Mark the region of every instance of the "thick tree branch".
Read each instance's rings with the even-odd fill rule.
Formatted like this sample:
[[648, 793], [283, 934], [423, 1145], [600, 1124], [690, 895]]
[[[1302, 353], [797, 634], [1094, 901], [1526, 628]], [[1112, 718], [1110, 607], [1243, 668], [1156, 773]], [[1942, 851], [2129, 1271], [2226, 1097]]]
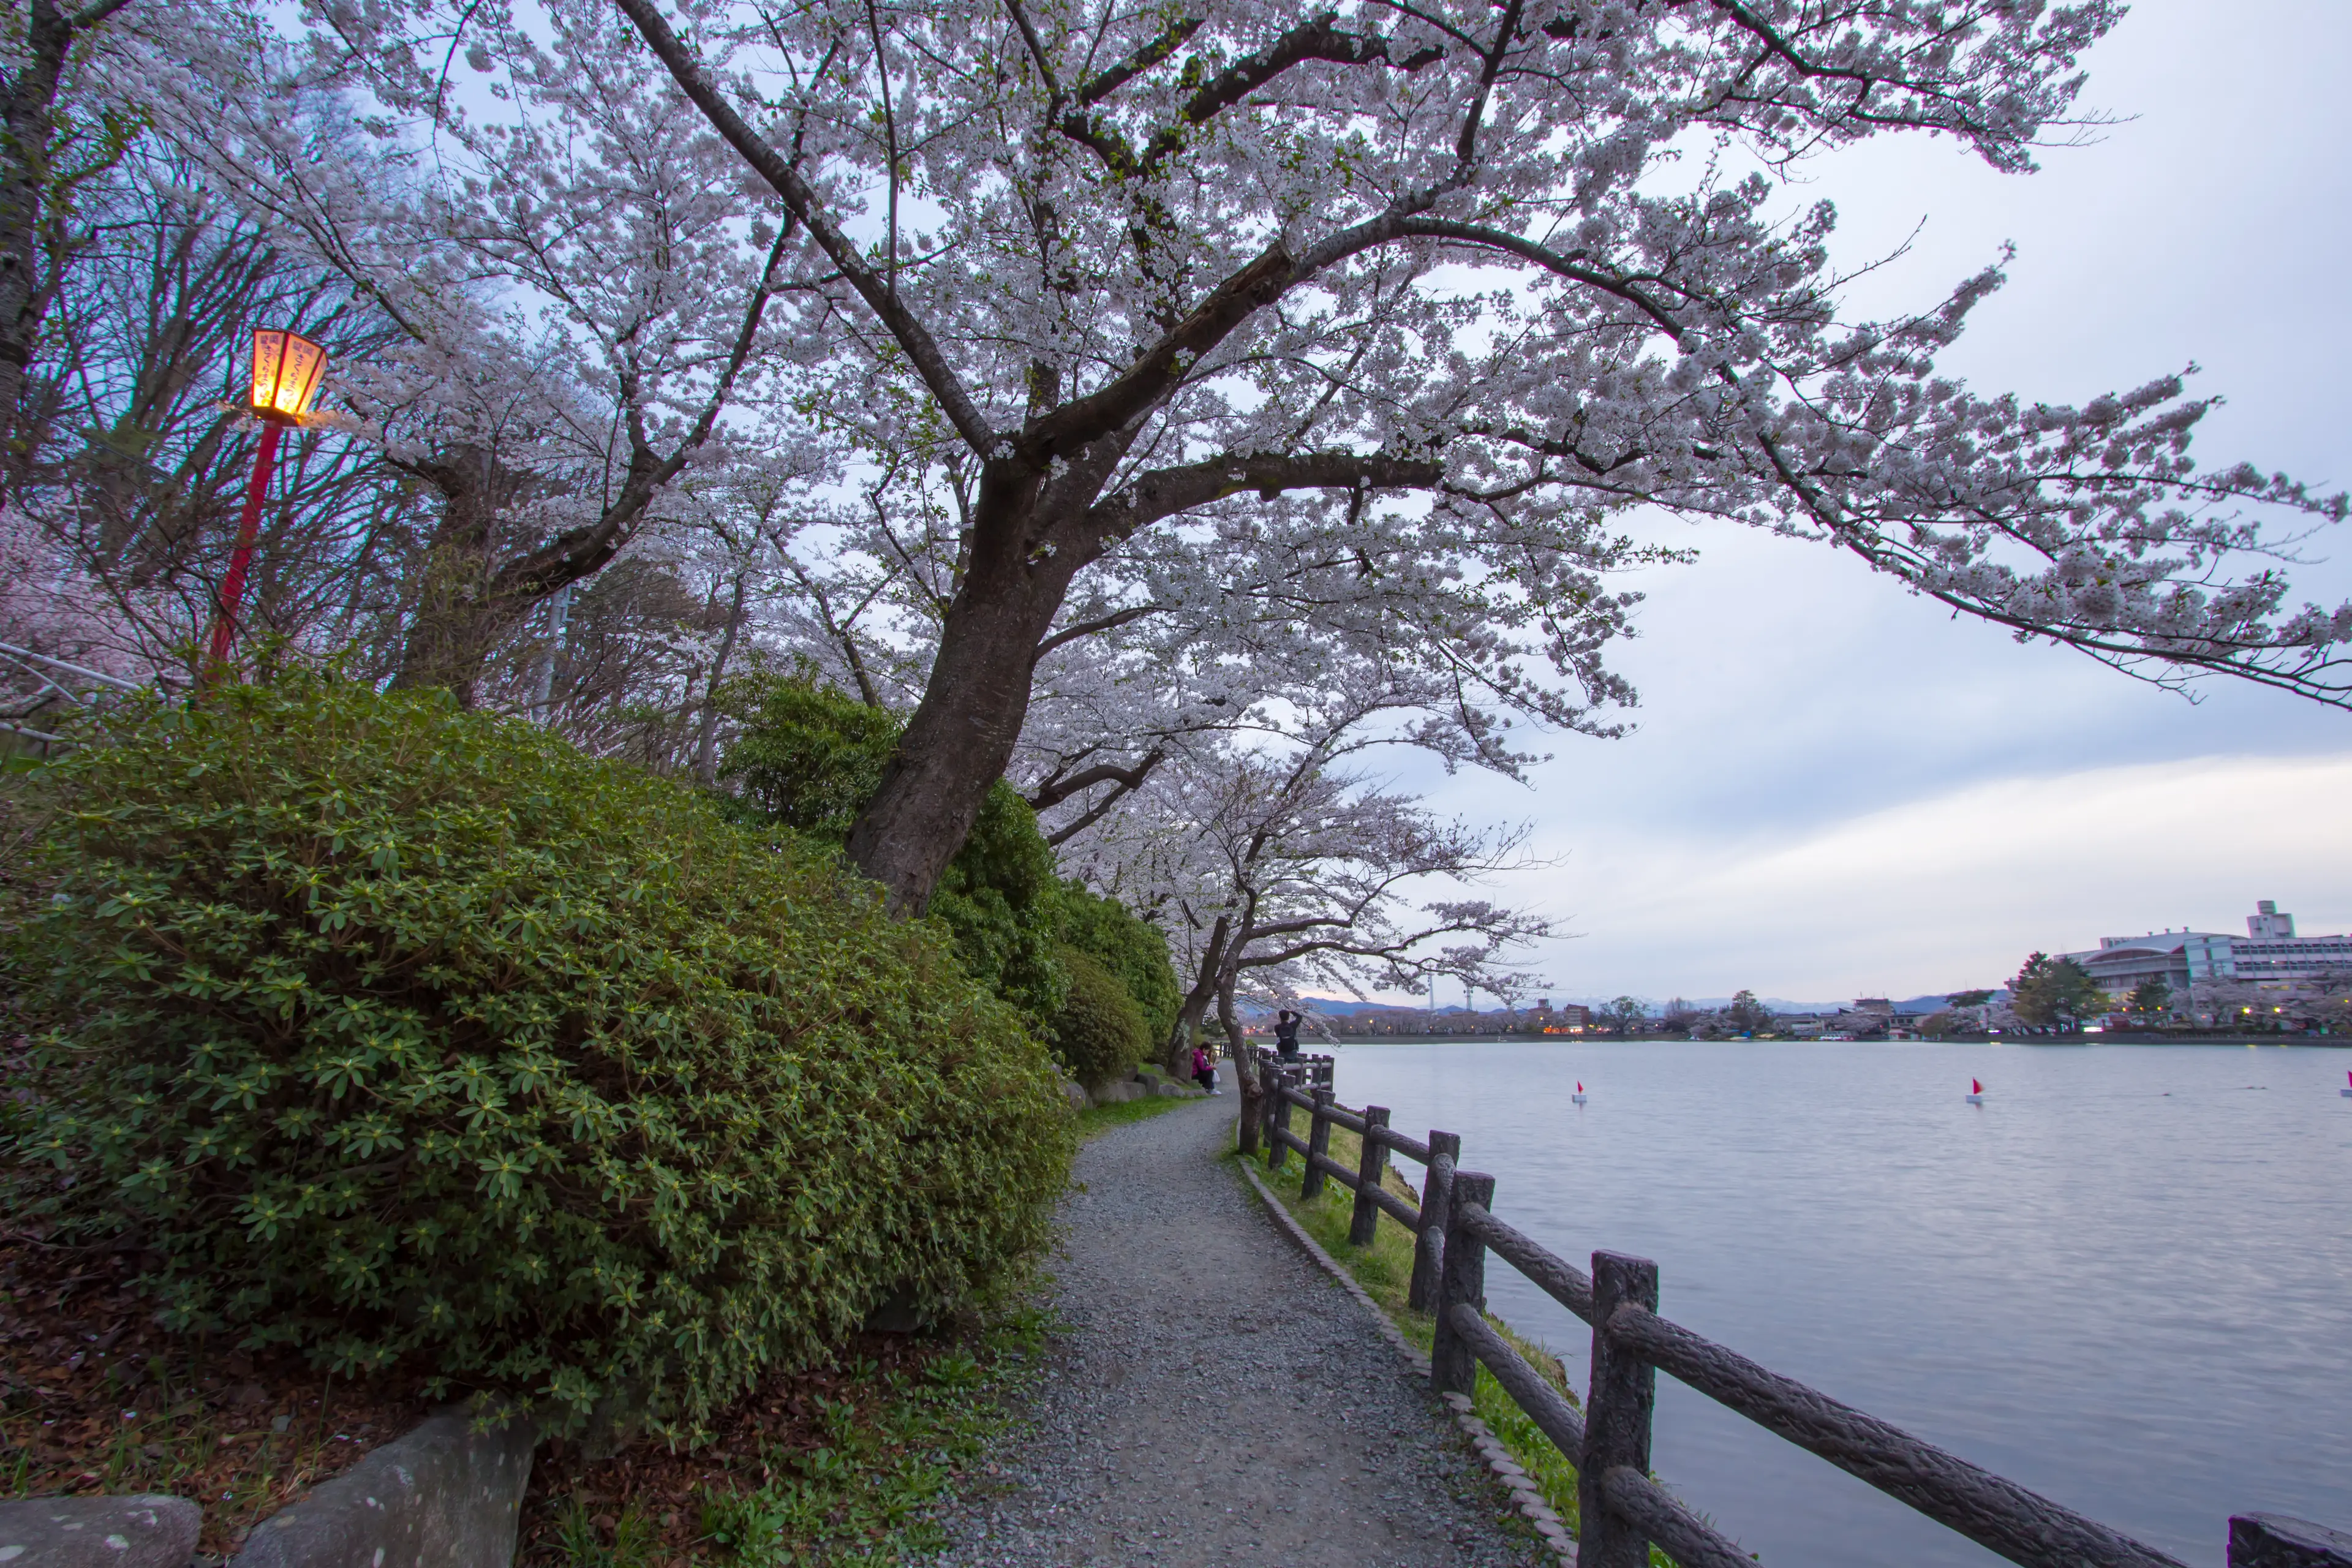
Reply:
[[656, 459], [642, 437], [642, 410], [630, 386], [626, 414], [633, 444], [628, 476], [620, 494], [592, 525], [562, 533], [500, 568], [487, 585], [487, 599], [535, 599], [598, 571], [618, 552], [656, 496], [686, 468], [709, 437], [754, 347], [767, 305], [776, 291], [772, 280], [793, 225], [781, 224], [748, 302], [727, 360], [692, 427], [667, 457]]
[[1268, 499], [1288, 490], [1313, 489], [1418, 489], [1433, 487], [1443, 479], [1443, 467], [1433, 459], [1339, 452], [1295, 456], [1256, 455], [1239, 456], [1147, 472], [1088, 510], [1083, 521], [1087, 534], [1094, 541], [1118, 540], [1148, 524], [1238, 492], [1254, 489]]
[[614, 0], [691, 101], [787, 205], [903, 350], [954, 427], [974, 451], [986, 455], [997, 438], [928, 329], [901, 300], [888, 279], [875, 275], [855, 244], [826, 216], [817, 196], [792, 163], [761, 138], [721, 95], [687, 47], [648, 0]]
[[1140, 787], [1150, 774], [1169, 755], [1165, 745], [1155, 748], [1134, 764], [1126, 766], [1104, 763], [1068, 775], [1050, 778], [1040, 784], [1027, 797], [1032, 809], [1042, 812], [1103, 783], [1117, 783], [1129, 791]]
[[1071, 642], [1115, 629], [1161, 611], [1161, 606], [1151, 605], [1130, 605], [1108, 615], [1072, 625], [1040, 642], [1036, 649], [1036, 658], [1041, 659], [1057, 648]]

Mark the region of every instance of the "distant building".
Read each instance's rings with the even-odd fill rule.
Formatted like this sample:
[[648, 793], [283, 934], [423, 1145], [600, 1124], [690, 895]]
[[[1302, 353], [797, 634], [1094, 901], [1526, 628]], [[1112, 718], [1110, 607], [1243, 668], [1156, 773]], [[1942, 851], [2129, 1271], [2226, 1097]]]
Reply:
[[1895, 1009], [1890, 999], [1883, 997], [1863, 997], [1855, 999], [1851, 1011], [1858, 1014], [1874, 1015], [1882, 1018], [1892, 1018]]
[[2352, 935], [2296, 936], [2293, 915], [2279, 913], [2273, 900], [2261, 900], [2255, 915], [2249, 917], [2246, 938], [2225, 936], [2206, 937], [2188, 950], [2189, 975], [2194, 980], [2283, 981], [2312, 978], [2326, 973], [2352, 970]]
[[2247, 918], [2249, 938], [2256, 940], [2273, 938], [2295, 938], [2294, 922], [2293, 914], [2280, 914], [2273, 900], [2258, 900], [2256, 914]]
[[2191, 944], [2216, 942], [2227, 944], [2231, 938], [2184, 930], [2129, 938], [2102, 938], [2099, 949], [2058, 955], [2079, 964], [2101, 988], [2112, 995], [2126, 995], [2149, 979], [2160, 979], [2176, 996], [2185, 996], [2192, 980]]
[[2352, 936], [2296, 936], [2293, 914], [2279, 913], [2274, 900], [2263, 900], [2247, 921], [2247, 936], [2189, 931], [2168, 931], [2134, 938], [2103, 937], [2099, 949], [2060, 955], [2076, 961], [2109, 994], [2125, 995], [2149, 978], [2162, 979], [2177, 997], [2185, 997], [2193, 984], [2221, 981], [2287, 981], [2352, 970]]
[[1547, 999], [1540, 999], [1528, 1016], [1528, 1022], [1542, 1033], [1582, 1033], [1591, 1027], [1591, 1009], [1582, 1005], [1565, 1004], [1556, 1007]]

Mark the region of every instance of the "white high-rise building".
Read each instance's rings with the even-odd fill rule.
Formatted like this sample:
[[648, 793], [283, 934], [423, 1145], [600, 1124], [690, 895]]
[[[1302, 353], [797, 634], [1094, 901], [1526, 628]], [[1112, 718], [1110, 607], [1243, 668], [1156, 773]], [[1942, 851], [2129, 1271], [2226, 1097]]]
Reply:
[[2247, 919], [2248, 936], [2200, 936], [2184, 951], [2191, 981], [2229, 980], [2254, 982], [2309, 979], [2325, 973], [2352, 971], [2352, 935], [2296, 935], [2293, 915], [2278, 912], [2274, 900], [2260, 900], [2256, 913]]
[[2179, 930], [2133, 937], [2104, 937], [2098, 949], [2061, 955], [2074, 960], [2111, 994], [2124, 994], [2148, 978], [2162, 978], [2178, 997], [2195, 984], [2231, 980], [2257, 983], [2306, 979], [2325, 973], [2352, 971], [2352, 936], [2297, 936], [2293, 914], [2279, 912], [2274, 900], [2262, 900], [2247, 921], [2247, 936]]

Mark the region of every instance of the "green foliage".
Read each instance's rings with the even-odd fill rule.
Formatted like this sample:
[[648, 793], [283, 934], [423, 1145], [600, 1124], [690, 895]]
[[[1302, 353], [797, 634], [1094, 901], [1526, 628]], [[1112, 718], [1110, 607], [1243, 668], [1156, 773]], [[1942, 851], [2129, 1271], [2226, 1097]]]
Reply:
[[803, 1568], [818, 1564], [880, 1568], [929, 1558], [950, 1543], [936, 1516], [950, 1484], [1008, 1425], [1008, 1396], [1034, 1383], [1043, 1357], [1045, 1321], [1033, 1311], [1015, 1315], [990, 1331], [979, 1356], [957, 1348], [929, 1361], [918, 1378], [893, 1371], [881, 1398], [821, 1402], [824, 1431], [819, 1447], [789, 1455], [772, 1447], [758, 1457], [753, 1475], [718, 1476], [706, 1482], [698, 1513], [702, 1540], [696, 1559], [752, 1568]]
[[[783, 826], [839, 845], [881, 781], [903, 727], [896, 714], [858, 702], [805, 672], [752, 678], [737, 685], [732, 703], [743, 725], [722, 762], [720, 775], [740, 784], [740, 809], [760, 821]], [[992, 786], [968, 839], [940, 879], [927, 912], [944, 926], [967, 973], [1023, 1011], [1040, 1030], [1060, 1011], [1066, 982], [1055, 958], [1059, 890], [1053, 857], [1027, 805], [1010, 785], [999, 781]]]
[[1118, 978], [1088, 954], [1066, 947], [1059, 957], [1068, 978], [1066, 999], [1055, 1018], [1049, 1036], [1056, 1057], [1079, 1082], [1092, 1087], [1127, 1078], [1150, 1051], [1152, 1043], [1143, 1015]]
[[144, 1279], [169, 1326], [300, 1347], [320, 1364], [360, 1372], [403, 1359], [575, 1426], [597, 1406], [685, 1438], [769, 1368], [819, 1360], [898, 1287], [933, 1310], [978, 1297], [1041, 1241], [1071, 1140], [1051, 1066], [1012, 1012], [966, 979], [931, 930], [898, 922], [823, 848], [742, 831], [697, 794], [579, 752], [530, 725], [457, 710], [440, 694], [394, 695], [299, 678], [215, 692], [192, 709], [133, 701], [26, 784], [49, 821], [12, 915], [8, 979], [37, 1038], [24, 1085], [33, 1104], [0, 1154], [55, 1169], [39, 1204], [71, 1229], [129, 1231], [157, 1261]]
[[2018, 975], [2011, 981], [2011, 1008], [2023, 1022], [2039, 1027], [2079, 1028], [2083, 1019], [2105, 1010], [2107, 1004], [2105, 993], [2080, 964], [2070, 959], [2053, 959], [2038, 951], [2031, 954]]
[[1068, 982], [1056, 951], [1059, 902], [1053, 854], [1037, 828], [1034, 812], [1013, 786], [1000, 779], [992, 784], [971, 832], [934, 889], [927, 914], [946, 928], [967, 971], [1042, 1026], [1060, 1013]]
[[1114, 898], [1094, 894], [1076, 879], [1061, 884], [1059, 928], [1064, 943], [1088, 955], [1117, 977], [1141, 1012], [1153, 1047], [1167, 1040], [1174, 1030], [1182, 998], [1164, 933]]
[[2144, 979], [2133, 989], [2128, 1003], [2128, 1010], [2133, 1014], [2143, 1017], [2168, 1016], [2172, 1003], [2172, 991], [2163, 975], [2150, 975]]
[[845, 839], [856, 814], [877, 789], [902, 728], [896, 714], [850, 700], [805, 673], [789, 677], [763, 676], [732, 683], [731, 704], [742, 724], [739, 736], [726, 752], [719, 776], [739, 782], [742, 801], [760, 820], [836, 843]]
[[1154, 1095], [1136, 1100], [1114, 1101], [1080, 1111], [1074, 1119], [1076, 1130], [1081, 1141], [1090, 1140], [1116, 1127], [1152, 1118], [1194, 1102], [1189, 1099]]

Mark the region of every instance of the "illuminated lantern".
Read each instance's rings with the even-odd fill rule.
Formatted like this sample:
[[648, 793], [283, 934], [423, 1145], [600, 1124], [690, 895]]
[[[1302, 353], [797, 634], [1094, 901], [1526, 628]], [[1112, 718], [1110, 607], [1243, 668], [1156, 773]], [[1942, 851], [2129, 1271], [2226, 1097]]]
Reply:
[[328, 355], [320, 345], [289, 330], [257, 330], [253, 339], [251, 411], [267, 422], [299, 425], [310, 409], [323, 376]]
[[264, 423], [229, 567], [222, 581], [210, 642], [211, 673], [218, 673], [226, 664], [237, 628], [236, 620], [256, 542], [259, 516], [283, 429], [302, 424], [318, 394], [328, 359], [323, 347], [293, 331], [262, 328], [254, 332], [249, 410]]

